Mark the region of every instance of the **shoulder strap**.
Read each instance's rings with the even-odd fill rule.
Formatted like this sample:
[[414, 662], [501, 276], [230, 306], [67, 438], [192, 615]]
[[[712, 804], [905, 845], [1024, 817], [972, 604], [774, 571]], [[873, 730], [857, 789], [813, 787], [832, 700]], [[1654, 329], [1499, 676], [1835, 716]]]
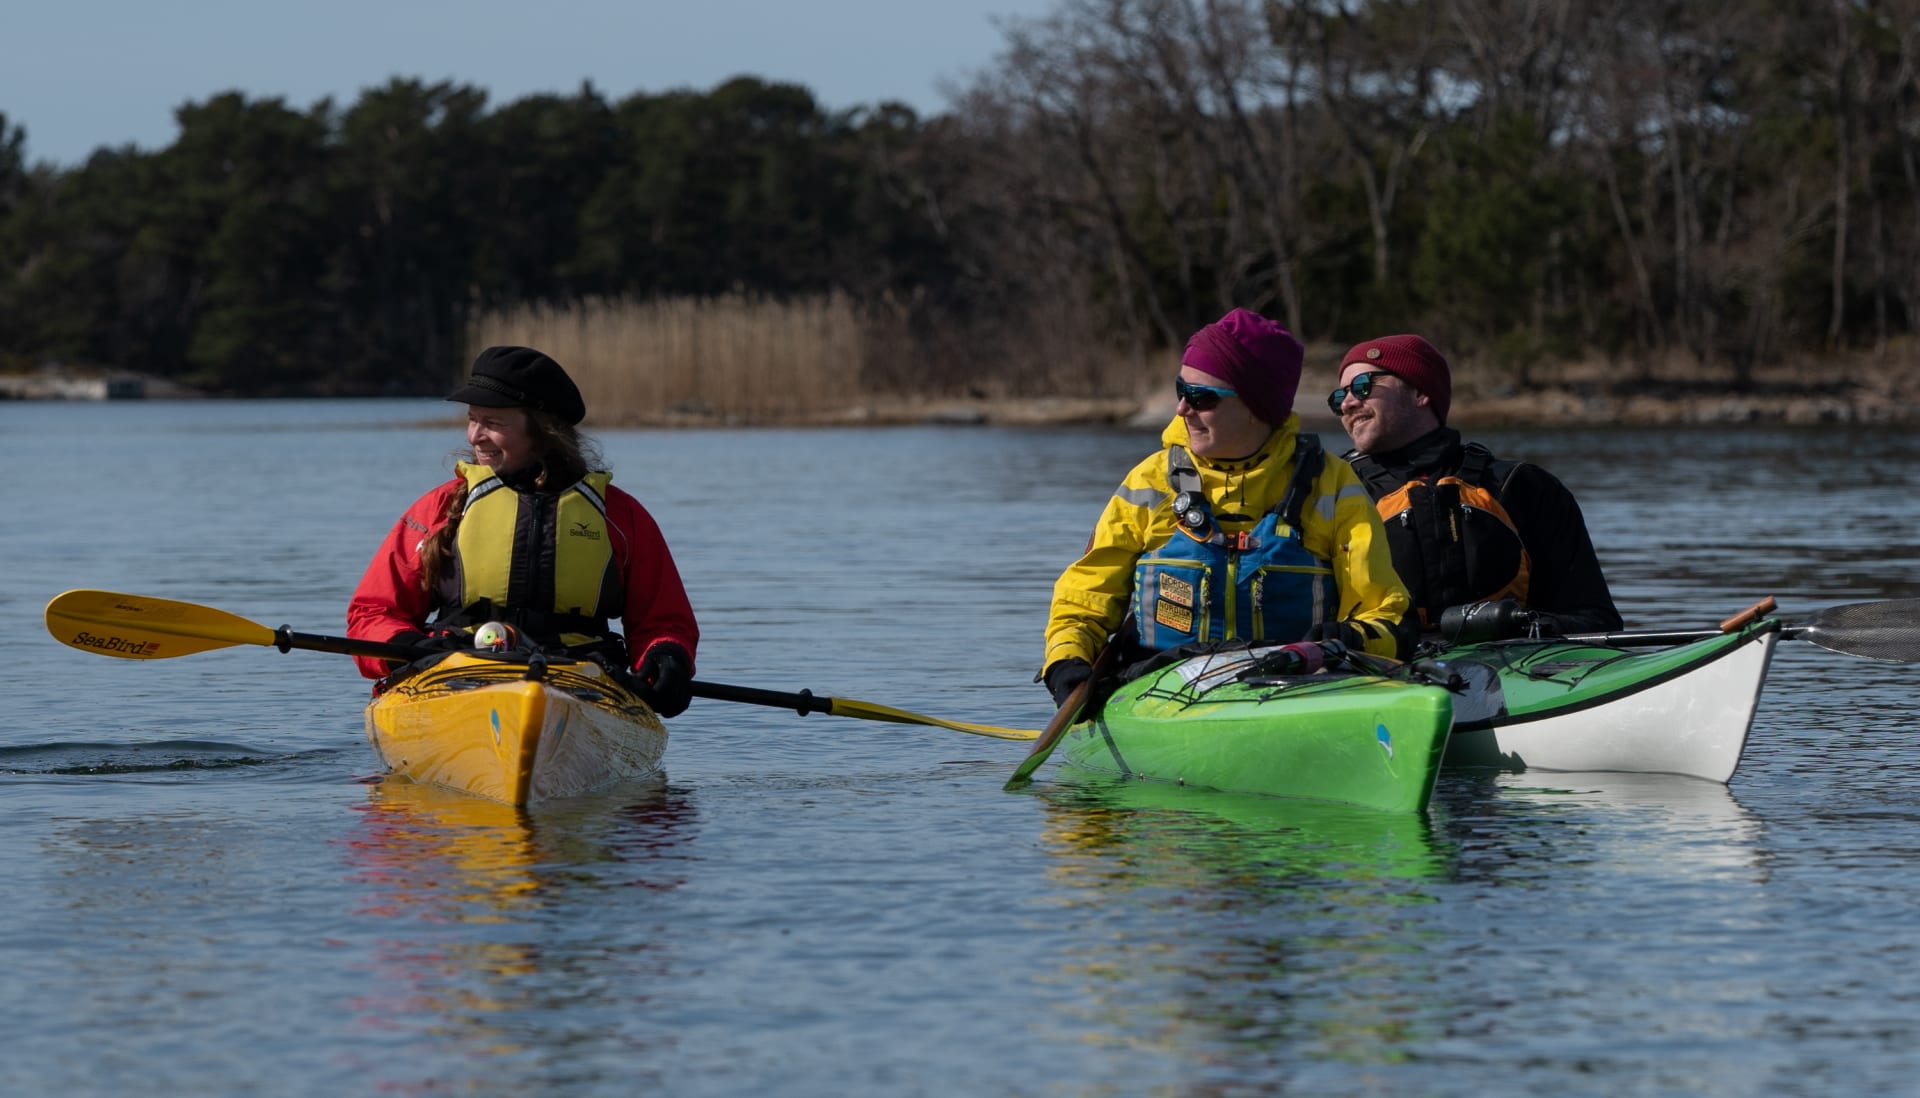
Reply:
[[1170, 502], [1177, 528], [1189, 537], [1202, 542], [1217, 543], [1223, 536], [1214, 520], [1210, 503], [1207, 499], [1199, 471], [1185, 448], [1172, 443], [1168, 448], [1168, 478], [1171, 491]]
[[1360, 453], [1357, 449], [1351, 449], [1342, 456], [1355, 470], [1372, 499], [1377, 501], [1398, 487], [1398, 483], [1390, 472], [1378, 461], [1370, 455]]
[[1458, 474], [1459, 478], [1475, 485], [1486, 486], [1484, 481], [1487, 470], [1494, 460], [1492, 452], [1485, 446], [1477, 442], [1469, 442], [1462, 445], [1462, 458]]
[[1512, 476], [1525, 463], [1517, 461], [1497, 459], [1487, 447], [1477, 441], [1462, 445], [1463, 457], [1458, 476], [1463, 480], [1493, 492], [1496, 498], [1503, 496]]
[[1199, 471], [1185, 448], [1177, 444], [1170, 444], [1168, 448], [1168, 480], [1172, 494], [1176, 497], [1183, 492], [1189, 492], [1203, 499], [1202, 484]]
[[1283, 520], [1296, 530], [1301, 529], [1302, 517], [1306, 502], [1319, 475], [1325, 467], [1326, 461], [1324, 448], [1316, 435], [1297, 434], [1294, 448], [1295, 468], [1287, 489], [1275, 510]]

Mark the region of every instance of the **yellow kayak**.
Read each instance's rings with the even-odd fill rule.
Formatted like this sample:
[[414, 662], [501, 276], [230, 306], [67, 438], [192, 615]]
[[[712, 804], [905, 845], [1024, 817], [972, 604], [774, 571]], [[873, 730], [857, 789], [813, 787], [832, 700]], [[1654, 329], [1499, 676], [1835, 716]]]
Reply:
[[657, 772], [668, 738], [662, 722], [644, 701], [611, 678], [604, 668], [594, 662], [479, 651], [457, 651], [403, 679], [389, 680], [365, 709], [368, 740], [391, 770], [415, 781], [514, 805], [575, 796]]

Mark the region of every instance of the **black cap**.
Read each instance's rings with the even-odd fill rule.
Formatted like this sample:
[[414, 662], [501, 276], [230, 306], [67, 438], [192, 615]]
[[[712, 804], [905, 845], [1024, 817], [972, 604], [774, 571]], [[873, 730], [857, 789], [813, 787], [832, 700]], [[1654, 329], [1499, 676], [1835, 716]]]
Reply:
[[468, 382], [448, 396], [447, 400], [485, 407], [527, 407], [547, 412], [572, 425], [577, 425], [585, 416], [585, 406], [579, 390], [559, 364], [546, 354], [530, 348], [515, 346], [494, 346], [483, 350], [475, 359]]

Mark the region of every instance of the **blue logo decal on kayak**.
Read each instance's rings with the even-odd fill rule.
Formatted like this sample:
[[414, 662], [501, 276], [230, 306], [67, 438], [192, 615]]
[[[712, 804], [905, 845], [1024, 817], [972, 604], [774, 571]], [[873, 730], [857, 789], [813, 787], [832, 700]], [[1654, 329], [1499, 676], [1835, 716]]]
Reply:
[[1390, 733], [1384, 723], [1376, 726], [1376, 740], [1385, 751], [1390, 760], [1394, 754]]
[[501, 741], [501, 725], [497, 710], [490, 710], [490, 716], [493, 729], [494, 738], [497, 746]]

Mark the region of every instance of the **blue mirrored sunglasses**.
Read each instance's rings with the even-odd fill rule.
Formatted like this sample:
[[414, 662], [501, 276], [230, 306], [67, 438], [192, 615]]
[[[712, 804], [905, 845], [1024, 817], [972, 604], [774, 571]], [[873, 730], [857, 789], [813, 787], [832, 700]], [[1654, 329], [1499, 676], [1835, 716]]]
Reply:
[[1207, 411], [1217, 406], [1223, 399], [1237, 395], [1234, 389], [1212, 386], [1191, 384], [1176, 376], [1175, 387], [1178, 400], [1183, 400], [1196, 411]]
[[1370, 396], [1374, 386], [1374, 381], [1379, 372], [1363, 372], [1355, 375], [1346, 386], [1333, 389], [1328, 398], [1328, 404], [1334, 415], [1340, 415], [1344, 401], [1349, 393], [1357, 399], [1364, 400]]

